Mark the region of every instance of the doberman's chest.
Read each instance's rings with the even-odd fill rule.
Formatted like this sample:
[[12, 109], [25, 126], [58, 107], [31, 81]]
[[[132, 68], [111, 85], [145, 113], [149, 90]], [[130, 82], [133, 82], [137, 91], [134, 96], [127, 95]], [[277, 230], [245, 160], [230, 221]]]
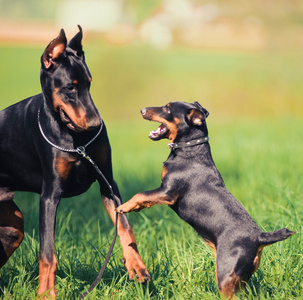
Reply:
[[92, 166], [88, 162], [84, 162], [83, 159], [65, 156], [60, 156], [55, 159], [54, 163], [55, 167], [55, 171], [61, 183], [63, 197], [68, 197], [78, 195], [86, 191], [96, 179], [95, 171]]
[[6, 165], [0, 163], [0, 187], [6, 187], [15, 191], [26, 191], [40, 193], [45, 189], [56, 191], [63, 197], [69, 197], [78, 195], [84, 193], [96, 179], [96, 175], [94, 170], [90, 163], [82, 160], [78, 158], [70, 157], [67, 155], [61, 155], [53, 159], [49, 158], [48, 164], [36, 158], [35, 163], [27, 163], [21, 168], [13, 162], [11, 162]]

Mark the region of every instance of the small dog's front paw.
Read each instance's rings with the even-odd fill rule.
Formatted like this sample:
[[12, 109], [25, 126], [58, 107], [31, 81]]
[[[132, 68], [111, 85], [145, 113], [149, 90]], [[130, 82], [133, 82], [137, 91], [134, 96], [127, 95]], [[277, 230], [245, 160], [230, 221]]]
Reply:
[[121, 205], [116, 208], [116, 212], [120, 213], [118, 214], [123, 214], [129, 212], [124, 209], [124, 205], [125, 204]]
[[116, 210], [119, 214], [124, 214], [130, 212], [136, 211], [136, 212], [141, 210], [143, 208], [141, 204], [135, 201], [130, 200], [125, 203], [117, 207]]

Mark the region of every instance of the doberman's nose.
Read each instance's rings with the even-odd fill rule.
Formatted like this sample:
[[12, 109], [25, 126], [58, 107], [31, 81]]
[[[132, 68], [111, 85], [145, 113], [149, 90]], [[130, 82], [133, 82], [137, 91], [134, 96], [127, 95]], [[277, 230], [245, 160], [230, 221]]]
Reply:
[[101, 117], [97, 116], [99, 117], [96, 117], [90, 120], [87, 124], [87, 126], [88, 130], [92, 130], [100, 126], [101, 124]]

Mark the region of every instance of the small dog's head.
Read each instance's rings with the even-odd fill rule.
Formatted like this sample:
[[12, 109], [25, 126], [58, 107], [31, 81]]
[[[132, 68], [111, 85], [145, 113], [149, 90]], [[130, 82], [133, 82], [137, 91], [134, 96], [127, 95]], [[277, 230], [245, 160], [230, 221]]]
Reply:
[[52, 41], [46, 48], [41, 58], [41, 68], [40, 77], [43, 93], [52, 110], [58, 113], [62, 122], [70, 129], [77, 132], [93, 129], [100, 126], [101, 122], [99, 114], [94, 104], [89, 91], [92, 78], [89, 70], [85, 62], [84, 53], [82, 49], [82, 30], [79, 25], [79, 31], [68, 43], [63, 29], [60, 30], [59, 36]]
[[158, 140], [166, 138], [173, 142], [179, 141], [183, 136], [188, 136], [193, 132], [198, 130], [202, 131], [205, 136], [207, 135], [207, 129], [205, 120], [209, 115], [208, 111], [201, 106], [198, 102], [190, 103], [175, 101], [177, 102], [171, 102], [164, 106], [160, 107], [148, 107], [141, 110], [143, 118], [151, 121], [155, 121], [161, 123], [157, 130], [151, 131], [149, 135], [150, 139], [154, 140]]

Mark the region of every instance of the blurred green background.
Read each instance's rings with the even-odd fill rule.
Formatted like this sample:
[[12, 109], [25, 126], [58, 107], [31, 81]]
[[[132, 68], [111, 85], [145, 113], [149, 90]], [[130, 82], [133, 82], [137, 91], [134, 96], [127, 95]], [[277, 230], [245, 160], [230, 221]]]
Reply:
[[[301, 117], [303, 112], [302, 90], [303, 6], [302, 1], [227, 1], [189, 1], [185, 0], [165, 1], [112, 0], [88, 1], [53, 1], [51, 6], [47, 1], [30, 0], [26, 1], [6, 1], [0, 0], [0, 89], [1, 109], [24, 98], [40, 92], [39, 73], [41, 55], [48, 42], [57, 36], [60, 28], [65, 27], [69, 39], [77, 32], [77, 23], [81, 24], [84, 31], [84, 46], [87, 62], [93, 76], [92, 95], [104, 118], [108, 120], [140, 119], [139, 109], [147, 105], [160, 105], [173, 100], [198, 101], [210, 111], [212, 120], [230, 118], [261, 118], [291, 116]], [[85, 12], [80, 4], [85, 2]], [[94, 11], [100, 8], [95, 17]], [[93, 6], [95, 2], [99, 3], [97, 7]]]

